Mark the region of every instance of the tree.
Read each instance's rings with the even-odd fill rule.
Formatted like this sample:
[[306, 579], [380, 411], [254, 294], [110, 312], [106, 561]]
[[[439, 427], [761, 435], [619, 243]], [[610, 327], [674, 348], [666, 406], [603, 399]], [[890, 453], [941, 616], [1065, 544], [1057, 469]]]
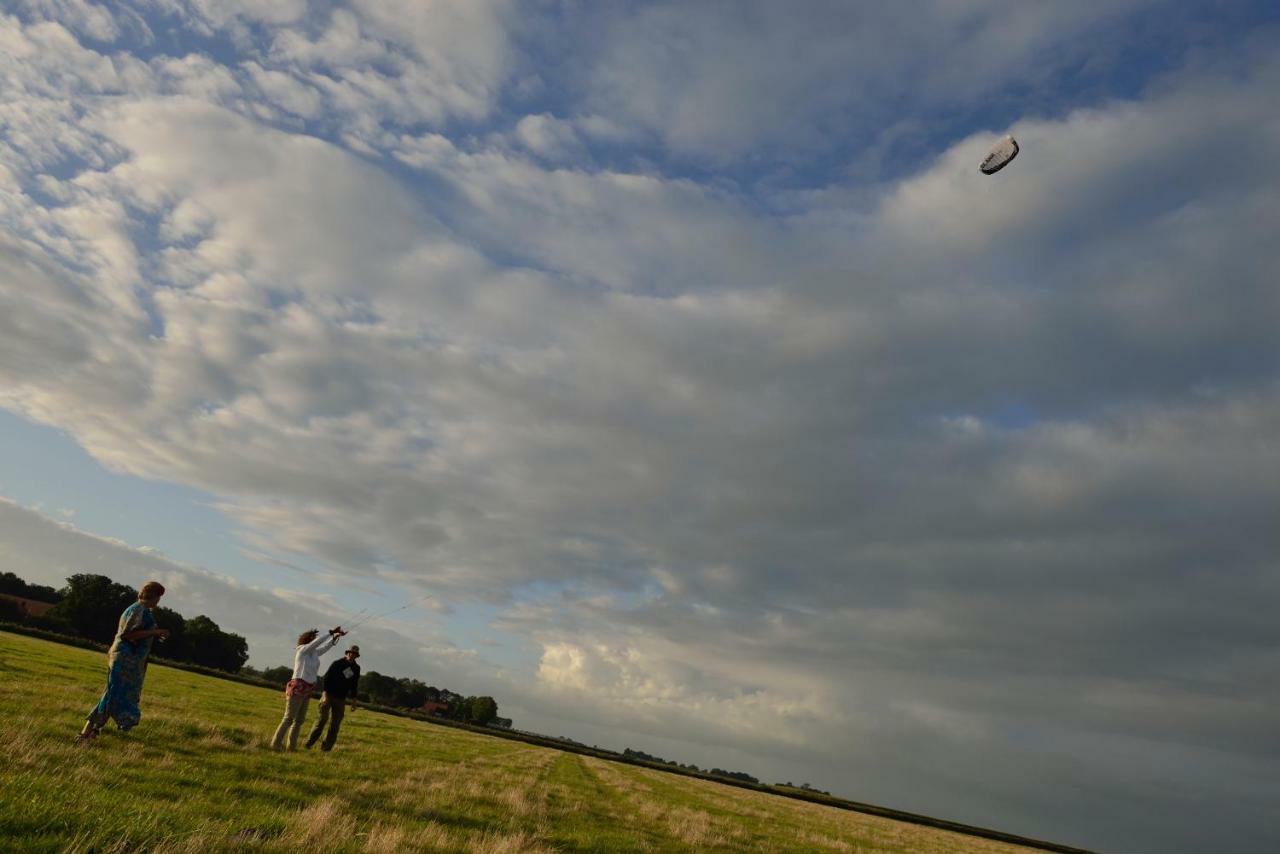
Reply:
[[67, 586], [61, 591], [63, 599], [46, 615], [77, 634], [104, 643], [111, 643], [116, 635], [120, 616], [125, 608], [137, 601], [137, 592], [132, 588], [114, 582], [106, 576], [89, 574], [75, 574], [67, 578]]
[[426, 700], [428, 686], [416, 679], [408, 678], [397, 679], [397, 687], [393, 694], [391, 704], [396, 706], [408, 708], [417, 708], [422, 706]]
[[0, 576], [0, 593], [42, 602], [57, 603], [61, 597], [60, 593], [53, 587], [29, 583], [12, 572], [2, 572]]
[[152, 650], [157, 654], [169, 659], [179, 661], [191, 661], [190, 649], [185, 630], [186, 621], [180, 613], [168, 608], [157, 606], [153, 611], [158, 627], [169, 630], [171, 636], [163, 642], [163, 646]]
[[200, 615], [185, 622], [184, 637], [190, 656], [189, 660], [197, 664], [230, 672], [238, 672], [248, 659], [247, 643], [242, 636], [222, 631], [214, 621], [205, 615]]
[[362, 675], [360, 682], [360, 686], [368, 697], [370, 702], [382, 705], [392, 705], [392, 701], [398, 688], [398, 681], [392, 677], [386, 676], [375, 671], [371, 671]]
[[0, 620], [12, 622], [23, 622], [27, 615], [25, 613], [19, 603], [9, 599], [0, 598]]
[[292, 678], [293, 668], [288, 666], [278, 666], [265, 669], [261, 671], [261, 677], [266, 681], [284, 686]]
[[468, 698], [468, 718], [471, 722], [481, 725], [486, 725], [497, 717], [498, 707], [494, 698], [486, 696]]
[[223, 632], [223, 647], [225, 655], [223, 669], [233, 673], [238, 672], [248, 660], [249, 656], [247, 641], [244, 637], [234, 633]]

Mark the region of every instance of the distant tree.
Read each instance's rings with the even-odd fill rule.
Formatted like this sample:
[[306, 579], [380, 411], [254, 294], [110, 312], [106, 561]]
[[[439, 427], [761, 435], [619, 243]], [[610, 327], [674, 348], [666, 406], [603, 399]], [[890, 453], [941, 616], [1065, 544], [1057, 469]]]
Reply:
[[23, 622], [27, 616], [18, 602], [8, 599], [0, 598], [0, 620], [12, 622]]
[[249, 658], [249, 653], [246, 639], [239, 634], [228, 632], [223, 632], [222, 646], [224, 653], [224, 665], [221, 669], [234, 673], [239, 672]]
[[20, 596], [24, 596], [27, 586], [26, 582], [15, 574], [11, 572], [6, 572], [0, 573], [0, 593], [9, 595]]
[[190, 655], [189, 660], [197, 664], [230, 672], [238, 672], [248, 659], [247, 641], [241, 636], [223, 631], [214, 621], [205, 615], [200, 615], [185, 621], [184, 638]]
[[485, 725], [497, 718], [498, 706], [494, 698], [486, 696], [468, 698], [467, 720], [480, 725]]
[[31, 599], [36, 601], [54, 603], [59, 602], [61, 595], [58, 590], [50, 586], [29, 583], [12, 572], [2, 572], [0, 576], [0, 593]]
[[47, 614], [52, 620], [65, 625], [72, 632], [102, 643], [109, 643], [114, 639], [121, 612], [137, 600], [137, 593], [133, 588], [116, 583], [106, 576], [90, 574], [74, 574], [67, 579], [67, 585], [62, 591], [62, 599]]
[[399, 686], [396, 679], [379, 673], [374, 670], [361, 675], [359, 686], [372, 703], [383, 705], [393, 705], [392, 701]]
[[158, 605], [153, 611], [158, 627], [170, 630], [170, 637], [164, 641], [163, 645], [154, 648], [153, 652], [165, 658], [177, 661], [192, 661], [189, 642], [186, 636], [186, 621], [181, 614], [171, 609]]
[[262, 678], [266, 681], [284, 686], [292, 678], [293, 668], [285, 665], [263, 669], [260, 674]]
[[402, 678], [397, 681], [397, 685], [392, 697], [391, 705], [408, 708], [417, 708], [423, 705], [427, 697], [427, 686], [418, 680], [409, 678]]

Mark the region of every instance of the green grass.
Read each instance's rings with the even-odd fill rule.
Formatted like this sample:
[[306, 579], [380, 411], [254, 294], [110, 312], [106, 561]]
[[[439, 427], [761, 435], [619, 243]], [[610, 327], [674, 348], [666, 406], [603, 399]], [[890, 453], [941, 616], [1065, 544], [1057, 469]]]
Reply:
[[705, 781], [362, 710], [348, 714], [334, 752], [273, 753], [266, 746], [284, 708], [281, 696], [265, 689], [153, 665], [143, 693], [143, 722], [127, 735], [110, 728], [92, 745], [78, 748], [72, 740], [105, 684], [103, 654], [0, 631], [0, 850], [82, 852], [256, 850], [512, 852], [521, 851], [700, 851], [997, 852], [1029, 849]]

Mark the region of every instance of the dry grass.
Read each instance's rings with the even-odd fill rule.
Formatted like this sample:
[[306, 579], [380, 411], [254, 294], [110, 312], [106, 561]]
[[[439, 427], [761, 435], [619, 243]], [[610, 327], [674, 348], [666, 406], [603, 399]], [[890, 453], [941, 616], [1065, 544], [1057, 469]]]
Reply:
[[537, 854], [541, 852], [553, 852], [557, 849], [545, 845], [536, 834], [524, 831], [511, 834], [496, 833], [487, 831], [481, 837], [470, 842], [466, 850], [472, 854]]
[[393, 826], [377, 825], [366, 836], [362, 850], [371, 854], [395, 854], [406, 849], [406, 829], [401, 826]]

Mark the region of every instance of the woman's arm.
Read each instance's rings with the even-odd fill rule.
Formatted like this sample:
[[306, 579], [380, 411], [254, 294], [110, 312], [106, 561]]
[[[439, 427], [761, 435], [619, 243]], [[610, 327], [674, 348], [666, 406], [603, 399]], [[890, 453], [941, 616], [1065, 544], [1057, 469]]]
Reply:
[[327, 635], [318, 637], [306, 645], [303, 649], [307, 652], [313, 652], [317, 654], [321, 654], [329, 650], [337, 643], [338, 639], [341, 635], [331, 632]]
[[[138, 602], [128, 608], [122, 613], [117, 631], [117, 637], [129, 643], [136, 643], [141, 640], [154, 637], [169, 637], [169, 630], [155, 628], [156, 622], [148, 610]], [[149, 622], [151, 627], [146, 627]]]
[[157, 637], [167, 638], [170, 634], [169, 630], [158, 628], [156, 629], [140, 629], [124, 633], [120, 636], [125, 640], [133, 643], [146, 638]]

